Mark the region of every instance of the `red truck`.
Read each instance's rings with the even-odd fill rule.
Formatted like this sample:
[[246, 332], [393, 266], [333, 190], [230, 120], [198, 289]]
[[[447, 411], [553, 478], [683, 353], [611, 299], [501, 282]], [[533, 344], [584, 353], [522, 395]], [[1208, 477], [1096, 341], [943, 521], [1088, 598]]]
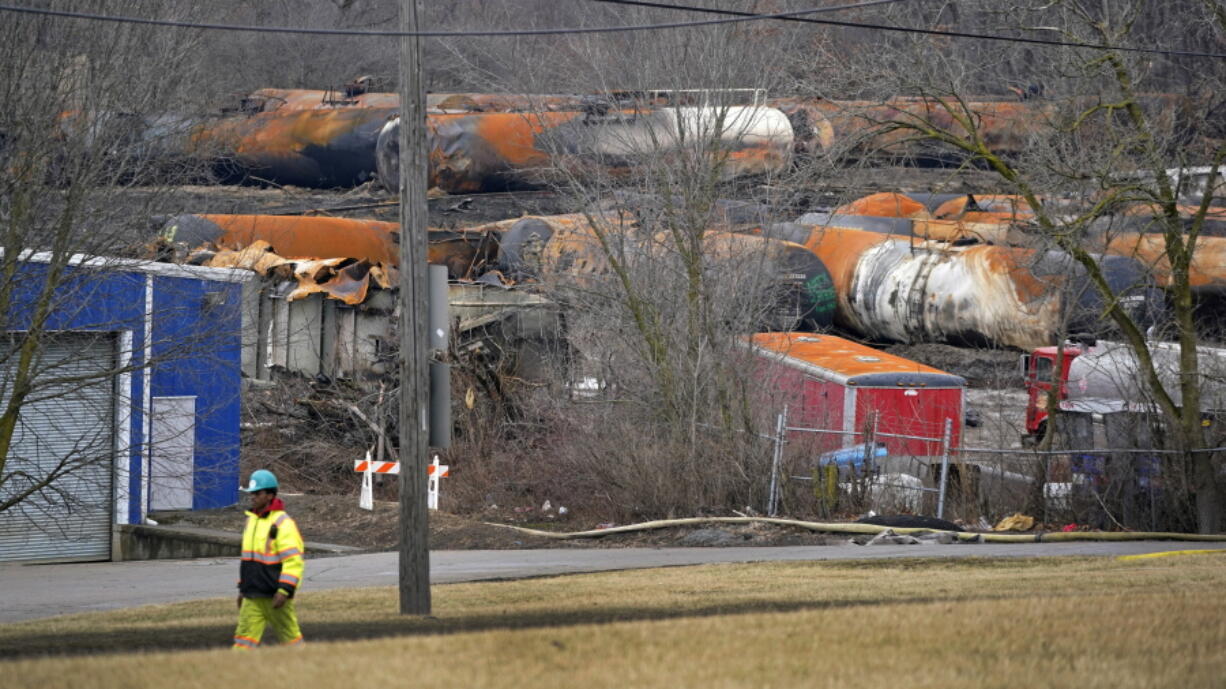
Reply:
[[1046, 434], [1047, 406], [1047, 395], [1053, 386], [1053, 379], [1060, 381], [1059, 399], [1063, 400], [1067, 395], [1068, 374], [1072, 361], [1082, 353], [1081, 346], [1065, 345], [1059, 376], [1053, 377], [1052, 373], [1056, 368], [1060, 353], [1060, 347], [1050, 346], [1037, 348], [1031, 353], [1022, 356], [1021, 367], [1024, 383], [1028, 396], [1025, 417], [1025, 439], [1040, 439]]

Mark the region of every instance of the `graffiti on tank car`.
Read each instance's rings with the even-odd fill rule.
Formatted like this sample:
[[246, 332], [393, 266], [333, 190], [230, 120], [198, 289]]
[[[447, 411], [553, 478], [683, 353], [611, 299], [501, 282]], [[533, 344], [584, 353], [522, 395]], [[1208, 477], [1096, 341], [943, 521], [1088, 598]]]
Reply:
[[837, 306], [837, 295], [831, 278], [828, 273], [818, 273], [809, 278], [804, 284], [804, 289], [809, 299], [813, 303], [815, 310], [834, 312]]

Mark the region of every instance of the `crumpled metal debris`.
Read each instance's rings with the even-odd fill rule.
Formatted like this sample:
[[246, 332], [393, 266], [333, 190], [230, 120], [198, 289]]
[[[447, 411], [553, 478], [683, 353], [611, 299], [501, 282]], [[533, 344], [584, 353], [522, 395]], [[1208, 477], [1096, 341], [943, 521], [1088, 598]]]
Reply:
[[[318, 216], [222, 215], [182, 215], [172, 217], [163, 228], [159, 243], [146, 250], [167, 260], [187, 254], [187, 261], [197, 265], [244, 268], [269, 277], [297, 281], [300, 285], [290, 294], [293, 300], [319, 291], [350, 304], [363, 303], [371, 285], [384, 289], [396, 286], [399, 257], [399, 227], [396, 223]], [[498, 241], [496, 230], [449, 230], [429, 229], [427, 256], [429, 264], [446, 265], [451, 279], [466, 280], [481, 274], [496, 260]]]
[[386, 290], [396, 284], [398, 279], [395, 269], [365, 260], [342, 258], [291, 260], [275, 254], [267, 241], [259, 240], [238, 250], [200, 251], [188, 262], [206, 266], [247, 269], [269, 278], [294, 279], [298, 286], [286, 296], [287, 301], [293, 301], [317, 293], [323, 293], [346, 304], [355, 305], [364, 302], [371, 284]]

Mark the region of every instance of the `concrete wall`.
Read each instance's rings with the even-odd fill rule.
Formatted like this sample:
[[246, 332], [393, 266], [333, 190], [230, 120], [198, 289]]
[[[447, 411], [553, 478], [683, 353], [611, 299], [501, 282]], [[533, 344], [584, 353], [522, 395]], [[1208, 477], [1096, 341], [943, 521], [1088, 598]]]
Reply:
[[214, 533], [197, 532], [142, 525], [122, 524], [116, 526], [112, 548], [113, 560], [181, 559], [211, 557], [238, 557], [241, 549], [241, 535], [235, 532], [232, 536]]
[[[238, 558], [241, 550], [241, 534], [195, 527], [174, 525], [138, 525], [121, 524], [114, 527], [112, 548], [113, 560], [185, 559], [211, 557]], [[307, 556], [361, 552], [359, 548], [324, 543], [306, 542]]]

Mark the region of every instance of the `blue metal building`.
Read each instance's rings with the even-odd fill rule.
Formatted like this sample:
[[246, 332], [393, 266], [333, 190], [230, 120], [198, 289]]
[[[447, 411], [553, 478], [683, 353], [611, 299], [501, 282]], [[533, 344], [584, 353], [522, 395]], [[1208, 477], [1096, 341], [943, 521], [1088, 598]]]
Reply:
[[[0, 503], [15, 494], [35, 488], [37, 477], [54, 475], [56, 480], [0, 514], [0, 560], [82, 560], [111, 558], [115, 525], [144, 523], [148, 511], [160, 509], [203, 509], [233, 505], [238, 499], [242, 285], [251, 275], [246, 271], [111, 259], [73, 259], [58, 280], [49, 305], [48, 332], [40, 347], [35, 380], [39, 390], [24, 406], [0, 485]], [[7, 405], [17, 353], [48, 280], [48, 256], [33, 253], [21, 260], [4, 325], [0, 349], [8, 354], [0, 363], [0, 412]], [[49, 516], [56, 528], [46, 528]]]

